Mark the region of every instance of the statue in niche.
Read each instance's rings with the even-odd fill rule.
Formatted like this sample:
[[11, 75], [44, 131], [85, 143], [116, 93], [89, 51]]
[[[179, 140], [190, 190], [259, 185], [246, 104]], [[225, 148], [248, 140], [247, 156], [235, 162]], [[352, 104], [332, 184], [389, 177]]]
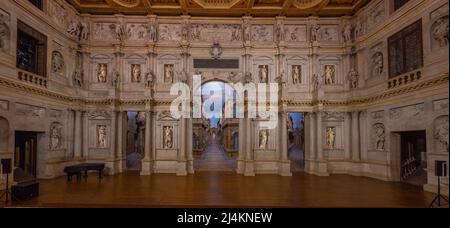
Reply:
[[266, 149], [268, 144], [269, 133], [268, 130], [260, 130], [259, 135], [259, 148], [262, 149]]
[[80, 31], [79, 40], [82, 41], [86, 41], [88, 38], [89, 32], [89, 28], [87, 23], [83, 22], [81, 22], [80, 25]]
[[296, 65], [291, 68], [293, 68], [292, 70], [292, 74], [293, 84], [300, 84], [301, 82], [301, 66], [297, 65]]
[[52, 68], [52, 72], [55, 73], [62, 73], [64, 66], [64, 59], [61, 53], [57, 51], [54, 51], [52, 54], [52, 63], [51, 61]]
[[164, 149], [172, 149], [173, 147], [173, 127], [167, 126], [166, 125], [163, 129], [163, 134]]
[[154, 78], [155, 78], [153, 73], [150, 71], [147, 73], [146, 73], [145, 77], [146, 87], [149, 88], [153, 87], [154, 82]]
[[10, 33], [9, 27], [8, 27], [6, 19], [3, 18], [6, 17], [0, 14], [0, 51], [3, 50], [3, 51], [6, 50], [8, 45]]
[[383, 54], [380, 52], [376, 52], [372, 57], [372, 67], [373, 65], [372, 74], [373, 76], [380, 75], [383, 73], [384, 64], [383, 61]]
[[103, 125], [99, 125], [101, 126], [97, 126], [97, 147], [100, 148], [106, 148], [107, 146], [107, 127]]
[[362, 19], [361, 19], [357, 21], [355, 26], [354, 33], [354, 38], [355, 40], [360, 36], [363, 34], [363, 24]]
[[141, 82], [141, 65], [139, 64], [132, 64], [131, 67], [132, 82], [136, 82], [137, 83]]
[[150, 41], [156, 41], [157, 39], [157, 28], [156, 23], [151, 23], [149, 26], [148, 30], [149, 29], [148, 33], [149, 32]]
[[276, 31], [277, 41], [280, 42], [281, 42], [285, 40], [285, 34], [284, 27], [282, 22], [278, 22], [277, 24]]
[[50, 149], [53, 150], [59, 149], [61, 145], [61, 138], [60, 129], [57, 125], [53, 125], [51, 128], [50, 133]]
[[259, 66], [259, 73], [260, 83], [268, 83], [268, 76], [269, 70], [267, 65], [261, 65], [263, 66]]
[[344, 42], [348, 43], [352, 41], [352, 28], [351, 23], [350, 25], [349, 23], [344, 26], [343, 31]]
[[170, 64], [166, 64], [165, 66], [164, 64], [164, 83], [173, 83], [174, 75], [174, 65]]
[[436, 126], [434, 138], [441, 144], [444, 149], [445, 147], [448, 153], [449, 150], [449, 125], [448, 118], [443, 121], [437, 126]]
[[353, 68], [352, 68], [349, 73], [348, 78], [348, 79], [350, 83], [350, 88], [355, 89], [358, 87], [358, 81], [359, 75], [357, 71]]
[[317, 42], [318, 40], [318, 35], [320, 30], [320, 26], [316, 24], [314, 25], [312, 25], [311, 32], [311, 42]]
[[99, 83], [106, 83], [107, 81], [107, 64], [98, 64], [97, 75], [97, 79]]
[[326, 134], [327, 138], [326, 137], [328, 149], [334, 149], [335, 147], [335, 142], [336, 134], [335, 129], [334, 127], [331, 127], [327, 128]]
[[375, 136], [376, 150], [380, 151], [384, 151], [385, 149], [385, 128], [383, 124], [375, 124], [374, 128]]
[[251, 27], [251, 26], [248, 21], [245, 21], [244, 25], [243, 25], [244, 41], [250, 41], [251, 37], [251, 31], [250, 33]]
[[83, 83], [83, 73], [81, 71], [77, 70], [75, 70], [72, 77], [73, 77], [73, 80], [74, 86], [81, 87], [82, 87]]
[[449, 35], [449, 24], [448, 17], [446, 18], [441, 18], [436, 21], [433, 26], [432, 35], [435, 40], [438, 41], [440, 47], [444, 47], [448, 45]]
[[325, 68], [324, 75], [325, 79], [325, 83], [326, 85], [330, 85], [335, 83], [335, 66], [333, 65], [326, 65]]
[[243, 78], [243, 82], [244, 84], [249, 83], [251, 83], [253, 81], [253, 77], [251, 72], [246, 72]]

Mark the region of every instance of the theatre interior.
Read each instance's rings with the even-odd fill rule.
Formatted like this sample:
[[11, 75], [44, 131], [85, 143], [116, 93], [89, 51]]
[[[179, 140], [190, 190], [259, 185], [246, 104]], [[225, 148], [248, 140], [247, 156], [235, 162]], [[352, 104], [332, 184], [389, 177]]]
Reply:
[[[448, 207], [449, 111], [449, 5], [447, 0], [0, 0], [0, 207], [288, 207], [293, 208], [340, 207]], [[270, 104], [276, 103], [276, 127], [265, 127], [269, 117], [255, 114], [248, 108], [255, 102], [248, 91], [238, 91], [236, 86], [254, 84], [267, 89], [262, 94]], [[221, 108], [216, 116], [194, 115], [194, 94], [199, 94], [201, 101], [214, 100], [211, 106], [199, 104], [202, 110]], [[188, 105], [188, 118], [174, 116], [171, 108], [174, 101], [180, 99]], [[184, 85], [190, 93], [180, 95], [173, 85]], [[231, 110], [231, 115], [225, 115], [225, 110]], [[194, 77], [202, 79], [196, 84]]]

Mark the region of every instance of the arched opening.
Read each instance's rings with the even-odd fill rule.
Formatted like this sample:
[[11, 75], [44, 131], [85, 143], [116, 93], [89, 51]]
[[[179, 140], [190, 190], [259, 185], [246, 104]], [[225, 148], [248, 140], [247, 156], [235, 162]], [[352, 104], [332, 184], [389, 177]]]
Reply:
[[144, 145], [145, 123], [145, 112], [127, 112], [127, 128], [126, 133], [127, 131], [126, 140], [126, 170], [131, 171], [142, 171], [142, 162], [141, 162], [144, 157]]
[[[237, 166], [239, 135], [238, 131], [239, 127], [239, 121], [235, 118], [236, 108], [235, 102], [236, 98], [236, 94], [233, 88], [224, 82], [220, 81], [210, 81], [205, 83], [199, 88], [202, 102], [202, 118], [193, 120], [193, 135], [194, 167], [195, 171], [235, 171]], [[227, 116], [225, 110], [232, 108], [232, 113]]]

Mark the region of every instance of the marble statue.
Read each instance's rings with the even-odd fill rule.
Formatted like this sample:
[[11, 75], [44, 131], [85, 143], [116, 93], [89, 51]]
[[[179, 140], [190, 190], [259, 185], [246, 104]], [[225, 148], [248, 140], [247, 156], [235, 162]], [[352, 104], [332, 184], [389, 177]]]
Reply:
[[153, 42], [157, 41], [157, 27], [156, 23], [151, 23], [149, 26], [149, 33], [150, 41], [154, 41]]
[[164, 127], [163, 132], [164, 135], [163, 136], [164, 149], [172, 149], [173, 147], [173, 128], [169, 126], [165, 126], [167, 127]]
[[51, 128], [50, 133], [50, 149], [53, 150], [59, 149], [61, 145], [61, 136], [59, 127], [57, 125], [53, 125]]
[[115, 28], [116, 28], [114, 32], [115, 32], [115, 35], [116, 39], [122, 42], [126, 39], [127, 32], [126, 34], [124, 27], [121, 25], [116, 25]]
[[64, 59], [61, 53], [57, 51], [54, 51], [52, 54], [51, 64], [52, 68], [52, 72], [55, 73], [63, 73], [64, 63]]
[[435, 128], [435, 133], [434, 137], [442, 146], [442, 147], [447, 149], [447, 153], [449, 149], [449, 125], [448, 118], [443, 121], [437, 126]]
[[449, 33], [449, 26], [448, 17], [447, 19], [443, 18], [440, 18], [435, 22], [433, 26], [432, 35], [433, 39], [437, 41], [438, 42], [440, 47], [444, 47], [448, 45]]
[[357, 71], [353, 68], [352, 68], [349, 73], [348, 75], [348, 79], [350, 83], [350, 88], [355, 89], [358, 87], [358, 81], [359, 75]]
[[293, 84], [300, 84], [301, 82], [301, 66], [297, 65], [295, 65], [294, 67], [293, 65], [292, 74]]
[[73, 21], [71, 22], [70, 22], [66, 31], [68, 33], [73, 36], [78, 37], [79, 35], [79, 25], [78, 21]]
[[268, 130], [260, 130], [259, 135], [259, 148], [261, 149], [265, 149], [267, 148], [268, 140], [269, 135]]
[[99, 126], [97, 126], [97, 144], [98, 148], [106, 148], [107, 146], [107, 127], [103, 125]]
[[120, 73], [116, 70], [114, 70], [113, 77], [113, 81], [112, 79], [111, 83], [114, 88], [118, 88], [120, 84]]
[[132, 82], [136, 82], [137, 83], [141, 82], [141, 65], [137, 64], [132, 64], [131, 67]]
[[166, 64], [168, 65], [164, 65], [164, 83], [173, 83], [174, 75], [174, 65], [170, 64]]
[[81, 87], [82, 87], [83, 83], [83, 73], [79, 70], [75, 70], [72, 77], [73, 77], [73, 82], [74, 86]]
[[330, 85], [335, 83], [335, 66], [333, 65], [327, 65], [326, 64], [324, 73], [325, 83], [326, 85]]
[[145, 78], [146, 87], [149, 88], [153, 87], [154, 79], [155, 78], [153, 72], [149, 71], [150, 72], [146, 73]]
[[312, 26], [311, 31], [311, 42], [315, 42], [318, 41], [318, 35], [320, 30], [320, 26], [316, 24]]
[[262, 65], [264, 66], [259, 66], [259, 71], [260, 83], [268, 83], [268, 66], [266, 65]]
[[251, 83], [253, 81], [253, 77], [251, 72], [246, 72], [243, 78], [243, 82], [244, 84], [249, 83]]
[[335, 129], [334, 127], [331, 127], [327, 128], [326, 136], [327, 144], [327, 145], [329, 149], [334, 149], [335, 147], [335, 142], [336, 134]]
[[86, 41], [88, 38], [89, 32], [89, 28], [87, 23], [85, 22], [72, 21], [69, 25], [67, 30], [66, 30], [70, 35], [75, 37], [80, 41]]
[[106, 83], [107, 81], [107, 70], [108, 72], [107, 68], [107, 64], [98, 64], [97, 74], [97, 78], [98, 82], [102, 83]]
[[318, 74], [314, 74], [312, 80], [313, 87], [316, 92], [323, 84], [323, 76]]
[[89, 33], [89, 28], [87, 23], [83, 22], [81, 22], [80, 25], [80, 33], [79, 37], [80, 41], [86, 41], [88, 39]]
[[355, 40], [362, 35], [363, 35], [363, 24], [362, 19], [361, 19], [357, 21], [355, 25], [354, 32], [354, 38]]
[[372, 71], [372, 75], [374, 76], [381, 75], [383, 72], [384, 65], [383, 60], [383, 54], [380, 52], [376, 52], [372, 57], [372, 67], [373, 65]]
[[6, 21], [5, 22], [4, 16], [0, 15], [0, 51], [3, 50], [3, 51], [7, 48], [9, 40], [10, 35], [10, 31]]
[[351, 23], [350, 25], [349, 23], [344, 26], [343, 31], [344, 42], [348, 43], [352, 41], [351, 34], [352, 36], [352, 28]]
[[383, 124], [377, 124], [374, 126], [375, 136], [376, 150], [380, 151], [384, 151], [385, 149], [385, 128]]
[[285, 33], [284, 26], [282, 22], [278, 22], [276, 28], [276, 33], [277, 41], [280, 42], [285, 41]]
[[243, 26], [244, 41], [250, 41], [251, 35], [251, 26], [248, 21], [246, 21]]

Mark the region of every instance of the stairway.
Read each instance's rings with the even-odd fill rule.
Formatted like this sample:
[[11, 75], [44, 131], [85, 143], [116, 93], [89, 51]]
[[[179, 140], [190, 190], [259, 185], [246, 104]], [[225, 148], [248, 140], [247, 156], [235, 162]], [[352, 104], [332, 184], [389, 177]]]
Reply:
[[211, 140], [207, 146], [201, 158], [194, 161], [194, 167], [196, 171], [235, 171], [236, 167], [236, 161], [233, 159], [228, 159], [222, 146], [217, 140]]

